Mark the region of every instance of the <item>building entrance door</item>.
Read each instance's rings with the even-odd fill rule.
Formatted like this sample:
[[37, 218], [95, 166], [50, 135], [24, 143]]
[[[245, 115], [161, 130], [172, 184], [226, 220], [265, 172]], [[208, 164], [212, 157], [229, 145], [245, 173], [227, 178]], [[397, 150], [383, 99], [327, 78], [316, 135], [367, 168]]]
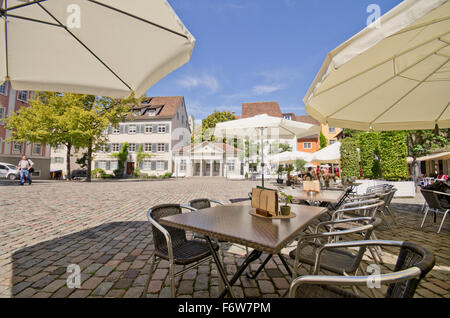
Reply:
[[207, 162], [205, 164], [205, 171], [204, 176], [210, 176], [211, 163]]
[[135, 163], [133, 162], [128, 162], [127, 165], [127, 175], [133, 175], [135, 170]]

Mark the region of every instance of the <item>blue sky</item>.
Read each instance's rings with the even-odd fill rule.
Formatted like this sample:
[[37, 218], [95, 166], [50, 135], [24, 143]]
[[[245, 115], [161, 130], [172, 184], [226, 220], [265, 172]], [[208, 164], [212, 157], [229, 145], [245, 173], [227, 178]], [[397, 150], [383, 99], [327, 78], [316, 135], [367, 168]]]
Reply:
[[302, 100], [315, 76], [329, 52], [365, 27], [368, 16], [367, 9], [368, 5], [374, 3], [380, 5], [382, 15], [401, 2], [401, 0], [168, 0], [185, 25], [195, 37], [197, 42], [190, 62], [170, 74], [148, 90], [147, 95], [152, 96], [181, 95], [185, 97], [188, 113], [193, 115], [196, 120], [204, 118], [215, 110], [228, 110], [240, 115], [242, 102], [278, 101], [283, 112], [294, 112], [300, 115], [305, 114], [304, 105]]

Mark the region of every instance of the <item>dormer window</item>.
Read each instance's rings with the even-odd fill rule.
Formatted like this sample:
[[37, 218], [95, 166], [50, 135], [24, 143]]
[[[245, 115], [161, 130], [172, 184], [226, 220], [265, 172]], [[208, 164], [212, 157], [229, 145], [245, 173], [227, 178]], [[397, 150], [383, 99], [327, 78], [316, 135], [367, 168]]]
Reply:
[[156, 109], [149, 109], [148, 112], [149, 116], [153, 116], [152, 117], [156, 115]]
[[134, 110], [134, 115], [136, 116], [140, 116], [141, 113], [140, 110]]

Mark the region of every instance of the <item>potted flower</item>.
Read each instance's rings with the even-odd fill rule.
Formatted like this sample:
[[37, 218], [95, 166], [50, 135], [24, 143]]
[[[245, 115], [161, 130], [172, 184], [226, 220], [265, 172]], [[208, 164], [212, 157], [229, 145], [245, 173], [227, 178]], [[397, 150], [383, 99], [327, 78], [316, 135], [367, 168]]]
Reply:
[[291, 178], [290, 174], [294, 169], [293, 165], [286, 165], [285, 170], [287, 173], [287, 179], [286, 184], [287, 186], [291, 186], [292, 182], [291, 183]]
[[281, 215], [286, 216], [290, 215], [291, 211], [291, 207], [287, 204], [290, 204], [293, 198], [293, 196], [291, 195], [287, 195], [286, 193], [282, 192], [281, 194], [285, 199], [285, 205], [283, 205], [280, 207], [281, 213]]
[[283, 182], [282, 175], [284, 171], [284, 167], [281, 165], [279, 165], [277, 171], [278, 176], [277, 181], [278, 184], [283, 184]]

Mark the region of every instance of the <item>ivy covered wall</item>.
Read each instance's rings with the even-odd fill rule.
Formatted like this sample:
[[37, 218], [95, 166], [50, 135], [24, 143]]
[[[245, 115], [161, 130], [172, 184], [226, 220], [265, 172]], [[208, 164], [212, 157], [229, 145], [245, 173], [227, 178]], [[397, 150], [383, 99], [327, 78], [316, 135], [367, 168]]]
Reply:
[[406, 131], [387, 131], [380, 133], [379, 146], [381, 161], [381, 168], [383, 179], [391, 181], [396, 181], [408, 179], [407, 151], [406, 136]]
[[346, 138], [341, 141], [341, 146], [340, 150], [341, 154], [341, 165], [342, 175], [345, 177], [359, 177], [360, 173], [359, 172], [358, 151], [357, 152], [358, 144], [358, 140], [354, 138]]

